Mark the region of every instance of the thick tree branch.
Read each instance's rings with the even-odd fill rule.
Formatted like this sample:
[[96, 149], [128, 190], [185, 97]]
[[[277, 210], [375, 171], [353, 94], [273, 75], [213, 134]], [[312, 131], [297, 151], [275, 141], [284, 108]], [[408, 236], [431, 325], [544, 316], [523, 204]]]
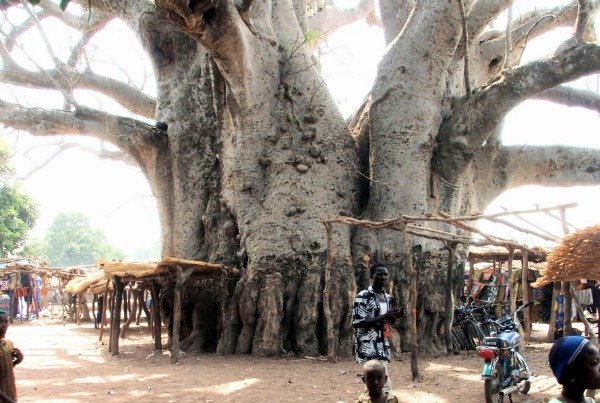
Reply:
[[499, 174], [497, 178], [506, 178], [505, 188], [513, 188], [531, 184], [555, 186], [595, 185], [600, 183], [600, 150], [583, 148], [556, 146], [541, 147], [537, 146], [511, 146], [503, 148], [499, 162], [494, 169]]
[[308, 45], [308, 49], [311, 54], [323, 43], [327, 36], [343, 26], [350, 24], [366, 17], [372, 12], [374, 7], [373, 0], [361, 0], [355, 8], [351, 9], [341, 9], [333, 5], [332, 1], [327, 1], [325, 7], [323, 7], [314, 14], [308, 17], [307, 21], [309, 30], [321, 33], [319, 37]]
[[[523, 15], [513, 23], [513, 29], [510, 34], [512, 43], [511, 66], [519, 63], [522, 54], [528, 42], [558, 27], [571, 27], [575, 22], [577, 14], [577, 7], [574, 0], [565, 6], [558, 7], [537, 9]], [[477, 48], [472, 52], [481, 55], [481, 60], [488, 64], [488, 75], [492, 76], [498, 73], [504, 62], [506, 50], [506, 35], [498, 31], [488, 31], [485, 35], [472, 39], [478, 41], [473, 45]]]
[[582, 44], [569, 48], [551, 58], [534, 62], [508, 70], [492, 83], [475, 92], [472, 97], [456, 107], [452, 116], [442, 125], [438, 139], [438, 149], [433, 161], [434, 171], [441, 175], [447, 182], [455, 184], [470, 162], [508, 111], [520, 102], [544, 90], [589, 74], [600, 72], [600, 46], [593, 44]]
[[90, 89], [104, 94], [114, 99], [133, 113], [152, 119], [154, 118], [156, 104], [156, 100], [137, 89], [123, 82], [115, 80], [95, 74], [91, 71], [87, 71], [83, 73], [76, 72], [64, 73], [60, 73], [53, 71], [44, 73], [34, 72], [21, 68], [13, 64], [4, 65], [4, 69], [0, 70], [0, 80], [5, 83], [32, 88], [43, 89], [56, 89], [55, 83], [58, 82], [61, 87], [75, 89]]
[[531, 99], [545, 100], [571, 107], [581, 107], [600, 112], [600, 95], [591, 91], [577, 89], [566, 86], [560, 86], [551, 88], [534, 95]]
[[88, 108], [78, 108], [76, 112], [70, 111], [48, 110], [37, 108], [27, 108], [0, 100], [0, 122], [12, 128], [25, 131], [37, 136], [72, 135], [80, 135], [91, 136], [110, 143], [122, 149], [131, 153], [137, 144], [162, 144], [167, 141], [166, 134], [154, 126], [134, 119], [115, 116]]
[[379, 5], [384, 31], [386, 44], [391, 43], [400, 33], [409, 18], [415, 4], [415, 0], [379, 0]]
[[578, 8], [577, 21], [575, 27], [575, 32], [574, 36], [577, 40], [581, 42], [586, 41], [593, 41], [594, 37], [593, 30], [594, 30], [593, 23], [594, 23], [593, 18], [594, 17], [593, 10], [593, 6], [591, 0], [578, 0]]
[[[478, 0], [470, 9], [467, 20], [468, 22], [469, 38], [478, 38], [481, 33], [508, 7], [515, 1], [513, 0]], [[465, 1], [465, 9], [469, 10], [469, 5]]]

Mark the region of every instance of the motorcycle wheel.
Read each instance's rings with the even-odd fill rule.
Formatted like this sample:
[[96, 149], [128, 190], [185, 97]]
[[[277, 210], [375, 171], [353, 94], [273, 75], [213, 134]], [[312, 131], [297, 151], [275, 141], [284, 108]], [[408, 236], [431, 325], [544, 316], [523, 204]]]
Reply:
[[501, 388], [502, 382], [502, 369], [499, 362], [496, 362], [492, 373], [492, 379], [484, 379], [484, 387], [485, 403], [502, 403], [504, 397], [499, 394]]
[[[519, 352], [515, 352], [515, 359], [517, 364], [517, 368], [522, 372], [525, 371], [528, 375], [528, 377], [532, 375], [527, 364], [525, 360]], [[530, 391], [531, 381], [526, 380], [519, 383], [518, 390], [519, 393], [525, 395]]]

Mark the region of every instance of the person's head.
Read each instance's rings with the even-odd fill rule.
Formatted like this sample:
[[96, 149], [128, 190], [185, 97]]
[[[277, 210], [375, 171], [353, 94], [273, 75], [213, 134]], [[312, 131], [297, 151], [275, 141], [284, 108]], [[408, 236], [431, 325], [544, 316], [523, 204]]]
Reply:
[[363, 374], [362, 378], [369, 392], [369, 395], [377, 395], [381, 394], [382, 390], [387, 379], [386, 371], [384, 365], [378, 360], [373, 359], [366, 362], [363, 366]]
[[566, 336], [556, 341], [552, 347], [549, 354], [549, 363], [557, 382], [566, 388], [587, 389], [596, 389], [600, 388], [600, 355], [598, 349], [587, 339], [581, 336]]
[[377, 291], [381, 289], [386, 286], [388, 279], [388, 269], [384, 264], [380, 263], [376, 263], [371, 266], [370, 271], [370, 276], [373, 288]]
[[8, 315], [7, 315], [5, 311], [1, 310], [0, 311], [0, 338], [4, 338], [9, 325]]

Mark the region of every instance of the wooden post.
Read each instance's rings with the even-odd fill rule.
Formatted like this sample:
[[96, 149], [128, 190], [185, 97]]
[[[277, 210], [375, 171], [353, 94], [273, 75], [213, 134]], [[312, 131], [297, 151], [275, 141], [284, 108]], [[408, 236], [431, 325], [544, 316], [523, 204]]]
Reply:
[[447, 352], [453, 351], [452, 338], [452, 325], [454, 309], [453, 280], [453, 272], [455, 261], [455, 255], [458, 243], [446, 242], [445, 245], [449, 253], [448, 259], [446, 284], [445, 307], [445, 316], [444, 320], [445, 334], [445, 341]]
[[[524, 248], [521, 252], [523, 257], [522, 272], [522, 282], [523, 306], [530, 301], [529, 293], [528, 272], [528, 252]], [[528, 308], [523, 310], [524, 318], [524, 339], [526, 342], [529, 341], [531, 330], [531, 322]]]
[[110, 351], [112, 356], [119, 355], [119, 345], [120, 323], [121, 316], [120, 313], [122, 305], [123, 300], [123, 296], [124, 284], [118, 276], [113, 276], [113, 282], [115, 293], [115, 301], [113, 309], [114, 314], [111, 318], [110, 341]]
[[584, 325], [587, 334], [594, 345], [597, 346], [598, 344], [598, 339], [595, 333], [593, 328], [585, 316], [582, 308], [576, 295], [574, 286], [571, 282], [569, 290], [577, 311]]
[[325, 270], [324, 284], [324, 288], [322, 293], [324, 317], [326, 322], [327, 346], [328, 360], [331, 362], [335, 362], [336, 350], [336, 344], [335, 335], [333, 327], [333, 320], [330, 307], [331, 302], [330, 299], [330, 287], [331, 269], [333, 264], [335, 253], [333, 249], [332, 236], [332, 223], [324, 223], [327, 239], [327, 258]]
[[471, 294], [473, 285], [473, 281], [474, 269], [475, 259], [473, 255], [469, 254], [468, 259], [469, 265], [469, 269], [466, 289], [465, 294], [466, 292], [465, 298], [468, 298]]
[[402, 232], [403, 251], [406, 263], [407, 270], [409, 277], [409, 302], [408, 306], [410, 314], [409, 323], [410, 323], [409, 332], [411, 338], [410, 342], [411, 356], [411, 366], [412, 380], [415, 381], [419, 380], [418, 359], [417, 319], [416, 321], [417, 305], [417, 297], [418, 289], [417, 285], [418, 279], [418, 272], [413, 268], [412, 255], [408, 240], [408, 235], [406, 231], [406, 223], [402, 220], [401, 228]]
[[[508, 256], [508, 280], [509, 294], [510, 312], [513, 313], [516, 311], [516, 293], [513, 292], [514, 283], [512, 275], [513, 275], [513, 271], [514, 249], [512, 248], [508, 248], [509, 253]], [[496, 316], [499, 318], [501, 316]]]
[[548, 329], [547, 337], [546, 338], [546, 342], [553, 342], [556, 329], [556, 321], [557, 311], [554, 309], [560, 289], [560, 282], [554, 282], [553, 285], [550, 314], [550, 321]]
[[155, 281], [151, 282], [152, 311], [153, 335], [154, 339], [155, 351], [162, 351], [161, 333], [162, 327], [162, 321], [160, 311], [160, 285]]
[[135, 290], [130, 290], [129, 294], [128, 292], [130, 298], [133, 297], [133, 303], [131, 312], [124, 325], [120, 332], [120, 336], [123, 340], [125, 338], [127, 330], [128, 330], [132, 321], [135, 317], [135, 313], [137, 309], [138, 299], [137, 294]]
[[107, 281], [104, 292], [103, 305], [101, 319], [100, 328], [99, 341], [102, 342], [103, 333], [105, 325], [107, 322], [106, 315], [111, 297], [111, 293], [109, 291], [109, 281]]
[[181, 315], [181, 297], [183, 286], [183, 272], [181, 266], [177, 265], [176, 283], [174, 293], [174, 300], [173, 327], [171, 349], [171, 364], [176, 364], [178, 360], [179, 350], [180, 327]]
[[563, 336], [573, 335], [572, 316], [573, 316], [572, 307], [572, 298], [571, 294], [569, 290], [570, 285], [568, 281], [564, 281], [560, 283], [564, 298], [564, 309], [563, 332]]

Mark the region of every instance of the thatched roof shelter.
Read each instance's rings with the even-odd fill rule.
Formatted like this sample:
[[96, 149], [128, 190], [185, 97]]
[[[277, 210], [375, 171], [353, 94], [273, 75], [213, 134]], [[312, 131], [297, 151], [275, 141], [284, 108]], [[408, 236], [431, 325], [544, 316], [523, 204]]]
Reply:
[[561, 244], [557, 247], [548, 255], [547, 260], [548, 264], [546, 269], [541, 271], [542, 276], [532, 285], [535, 287], [540, 287], [552, 282], [561, 281], [575, 281], [581, 279], [600, 279], [600, 225], [596, 225], [579, 230], [562, 238]]
[[[504, 247], [495, 246], [491, 247], [472, 247], [469, 248], [469, 260], [474, 263], [485, 262], [504, 262], [508, 261], [509, 255], [509, 250]], [[532, 247], [528, 252], [528, 261], [537, 263], [544, 262], [550, 250], [542, 247]], [[522, 260], [523, 256], [522, 250], [516, 249], [513, 254], [513, 260]]]
[[223, 265], [199, 261], [187, 260], [167, 257], [157, 262], [122, 262], [116, 261], [100, 260], [97, 265], [97, 270], [90, 273], [85, 277], [74, 279], [67, 284], [65, 289], [74, 294], [78, 294], [89, 289], [94, 294], [104, 292], [107, 282], [110, 290], [113, 287], [109, 280], [114, 276], [119, 277], [123, 282], [152, 280], [163, 278], [175, 278], [177, 269], [179, 267], [190, 272], [189, 281], [215, 278], [219, 277], [223, 274], [230, 276], [236, 276], [236, 270], [226, 271]]

